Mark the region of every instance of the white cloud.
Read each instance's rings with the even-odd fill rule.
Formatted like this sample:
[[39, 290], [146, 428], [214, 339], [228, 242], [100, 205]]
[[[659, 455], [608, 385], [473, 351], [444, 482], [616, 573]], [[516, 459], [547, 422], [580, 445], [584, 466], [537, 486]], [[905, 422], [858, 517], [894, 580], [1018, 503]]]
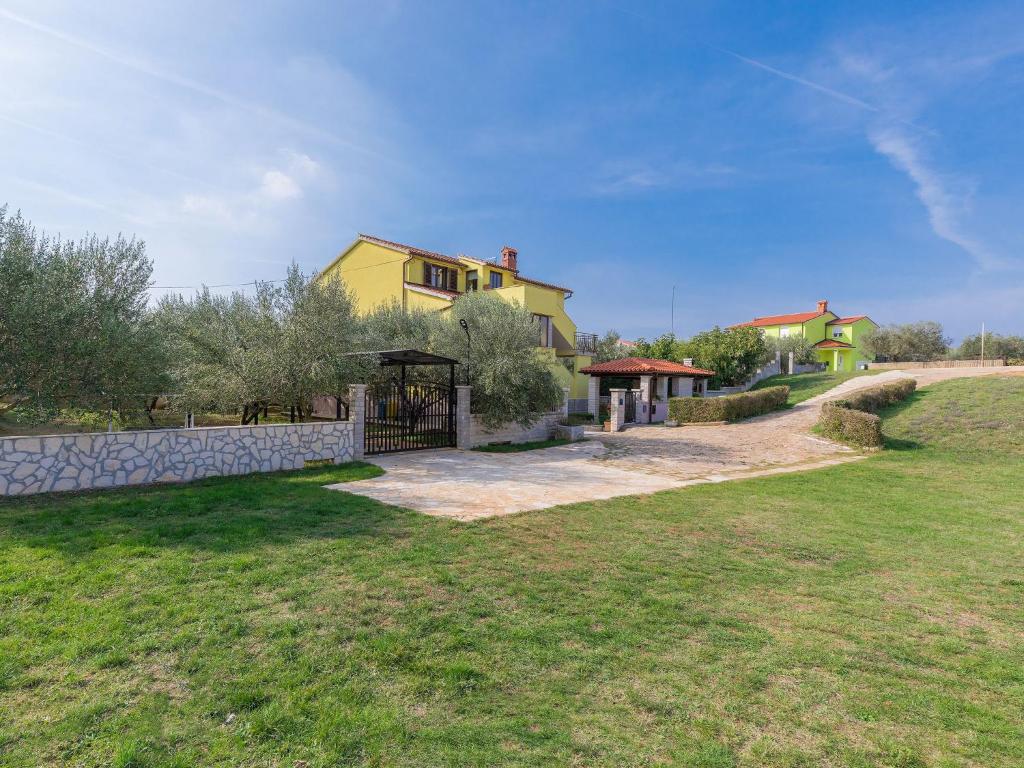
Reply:
[[968, 210], [969, 194], [955, 192], [956, 180], [947, 179], [932, 169], [925, 160], [918, 141], [906, 136], [898, 129], [890, 127], [869, 131], [869, 140], [876, 151], [887, 158], [894, 167], [907, 174], [914, 184], [917, 197], [926, 209], [931, 227], [937, 236], [960, 247], [974, 259], [982, 269], [993, 269], [1005, 266], [1004, 260], [995, 257], [984, 244], [964, 232], [960, 217]]
[[704, 188], [718, 186], [737, 174], [737, 170], [733, 167], [725, 164], [713, 163], [697, 166], [682, 162], [659, 164], [642, 161], [620, 161], [606, 164], [598, 179], [591, 188], [592, 193], [601, 196], [614, 196], [638, 193], [657, 188]]
[[270, 170], [263, 174], [259, 192], [262, 196], [272, 201], [283, 201], [297, 198], [302, 196], [302, 190], [296, 181], [284, 172], [277, 170]]

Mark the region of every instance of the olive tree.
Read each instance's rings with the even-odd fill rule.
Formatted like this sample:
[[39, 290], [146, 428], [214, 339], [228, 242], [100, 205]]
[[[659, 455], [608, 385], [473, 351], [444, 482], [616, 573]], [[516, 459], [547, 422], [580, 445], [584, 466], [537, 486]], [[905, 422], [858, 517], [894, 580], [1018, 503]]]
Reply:
[[875, 329], [864, 336], [861, 342], [862, 347], [869, 353], [880, 359], [899, 362], [910, 361], [927, 361], [940, 359], [948, 355], [950, 340], [945, 335], [941, 324], [934, 321], [920, 321], [901, 325], [890, 325]]
[[776, 337], [766, 338], [771, 349], [778, 352], [785, 358], [792, 352], [795, 364], [808, 364], [817, 362], [817, 358], [814, 343], [802, 335], [791, 335], [786, 337]]
[[164, 297], [159, 306], [160, 323], [169, 337], [172, 356], [171, 373], [174, 383], [171, 401], [173, 407], [183, 411], [233, 411], [242, 408], [242, 423], [246, 423], [271, 401], [279, 379], [276, 369], [275, 349], [281, 338], [280, 327], [274, 314], [275, 290], [270, 283], [258, 283], [252, 297], [237, 291], [225, 296], [211, 293], [206, 287], [188, 300], [180, 296]]
[[[455, 359], [468, 371], [472, 391], [471, 408], [489, 428], [513, 421], [524, 427], [536, 422], [541, 415], [561, 406], [563, 393], [537, 346], [538, 328], [531, 312], [517, 302], [510, 302], [483, 292], [473, 292], [458, 296], [449, 309], [427, 316], [429, 331], [428, 350]], [[470, 345], [467, 350], [467, 335], [459, 323], [465, 319], [470, 335]]]
[[9, 216], [6, 207], [0, 207], [0, 397], [37, 410], [42, 418], [63, 407], [141, 410], [149, 396], [160, 394], [167, 385], [165, 340], [147, 307], [152, 266], [142, 241], [119, 236], [112, 240], [92, 235], [74, 243], [41, 235], [18, 214]]
[[[1011, 360], [1019, 360], [1024, 359], [1024, 337], [1013, 335], [1002, 335], [991, 332], [986, 332], [984, 342], [984, 354], [987, 359], [1001, 358]], [[981, 357], [982, 353], [981, 333], [964, 337], [957, 352], [957, 356], [961, 359], [976, 359]]]

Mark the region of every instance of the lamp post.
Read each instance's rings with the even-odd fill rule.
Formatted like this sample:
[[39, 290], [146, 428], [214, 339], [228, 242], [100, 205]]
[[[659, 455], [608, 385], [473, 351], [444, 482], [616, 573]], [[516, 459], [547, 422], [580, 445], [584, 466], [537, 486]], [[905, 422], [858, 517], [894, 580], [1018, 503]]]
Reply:
[[466, 376], [466, 383], [468, 386], [471, 382], [471, 337], [468, 324], [465, 319], [460, 319], [459, 322], [461, 328], [465, 331], [467, 340], [467, 353]]

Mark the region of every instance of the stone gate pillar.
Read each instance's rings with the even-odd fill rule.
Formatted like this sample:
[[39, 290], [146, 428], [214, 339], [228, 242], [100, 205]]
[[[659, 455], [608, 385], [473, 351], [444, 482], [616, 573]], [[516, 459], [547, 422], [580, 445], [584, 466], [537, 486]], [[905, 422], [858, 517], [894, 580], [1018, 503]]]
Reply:
[[600, 423], [600, 378], [596, 376], [588, 376], [588, 410], [592, 417], [594, 423]]
[[365, 456], [365, 420], [366, 384], [355, 384], [348, 387], [349, 404], [349, 420], [355, 425], [352, 431], [353, 447], [353, 460], [362, 460]]
[[472, 447], [471, 420], [471, 385], [456, 385], [457, 398], [455, 419], [456, 429], [456, 448], [467, 450]]
[[621, 431], [625, 422], [625, 397], [627, 389], [610, 389], [610, 412], [611, 432]]

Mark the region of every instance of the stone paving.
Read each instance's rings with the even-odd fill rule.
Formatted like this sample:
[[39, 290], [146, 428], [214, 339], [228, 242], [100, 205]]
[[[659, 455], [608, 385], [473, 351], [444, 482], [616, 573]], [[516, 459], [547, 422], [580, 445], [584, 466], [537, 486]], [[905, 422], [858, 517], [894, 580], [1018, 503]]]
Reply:
[[399, 454], [369, 459], [386, 470], [386, 474], [374, 479], [327, 486], [432, 515], [466, 521], [577, 502], [648, 493], [691, 485], [812, 469], [864, 458], [865, 454], [809, 434], [824, 401], [861, 388], [909, 376], [916, 378], [920, 386], [951, 378], [1024, 372], [1024, 368], [984, 369], [959, 368], [894, 371], [852, 379], [791, 409], [737, 423], [717, 426], [668, 428], [660, 425], [636, 426], [619, 433], [588, 433], [584, 442], [555, 448], [504, 454], [452, 450]]

